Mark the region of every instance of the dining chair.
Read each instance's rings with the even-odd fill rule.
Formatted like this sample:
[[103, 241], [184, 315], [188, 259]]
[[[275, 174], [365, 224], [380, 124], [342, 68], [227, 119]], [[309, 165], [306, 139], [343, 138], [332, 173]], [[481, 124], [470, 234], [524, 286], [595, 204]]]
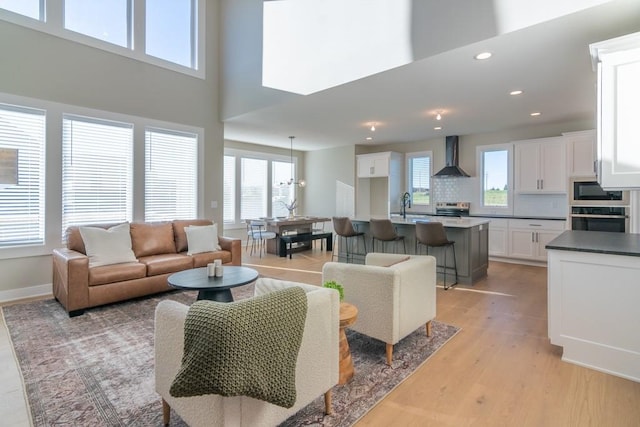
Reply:
[[[247, 232], [248, 236], [251, 240], [251, 250], [250, 255], [253, 255], [254, 250], [256, 246], [260, 257], [266, 248], [266, 240], [273, 239], [277, 237], [275, 232], [271, 231], [267, 231], [266, 226], [266, 222], [258, 220], [249, 220], [247, 223]], [[249, 246], [249, 243], [247, 243], [247, 250]]]

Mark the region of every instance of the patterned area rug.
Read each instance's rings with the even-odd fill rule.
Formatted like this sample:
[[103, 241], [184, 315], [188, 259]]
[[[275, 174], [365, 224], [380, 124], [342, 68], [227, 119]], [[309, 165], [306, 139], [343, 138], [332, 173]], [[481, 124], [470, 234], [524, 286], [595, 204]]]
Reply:
[[[68, 425], [150, 426], [162, 426], [161, 400], [154, 390], [153, 359], [153, 320], [155, 307], [161, 300], [171, 299], [190, 305], [195, 299], [196, 293], [177, 291], [88, 310], [81, 316], [70, 318], [58, 303], [52, 299], [4, 307], [2, 309], [20, 365], [35, 426]], [[354, 379], [346, 385], [334, 387], [333, 398], [334, 415], [323, 416], [323, 401], [320, 397], [288, 420], [282, 425], [347, 426], [352, 425], [388, 393], [399, 384], [460, 329], [434, 321], [432, 337], [427, 338], [422, 328], [395, 346], [393, 367], [389, 368], [385, 363], [385, 344], [348, 330], [355, 369]], [[246, 286], [232, 290], [236, 299], [244, 298], [252, 294], [254, 286]], [[172, 426], [185, 426], [183, 422], [172, 412]]]

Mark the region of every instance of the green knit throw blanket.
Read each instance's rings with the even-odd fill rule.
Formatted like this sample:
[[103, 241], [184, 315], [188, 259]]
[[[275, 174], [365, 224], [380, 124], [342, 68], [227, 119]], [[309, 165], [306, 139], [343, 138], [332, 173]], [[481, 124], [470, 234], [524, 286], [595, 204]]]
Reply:
[[301, 287], [292, 287], [232, 303], [223, 303], [202, 300], [195, 303], [190, 307], [185, 320], [185, 338], [182, 365], [170, 388], [170, 394], [175, 397], [184, 397], [211, 394], [226, 396], [248, 396], [288, 408], [292, 407], [296, 400], [295, 375], [296, 362], [302, 339], [307, 310], [306, 292]]

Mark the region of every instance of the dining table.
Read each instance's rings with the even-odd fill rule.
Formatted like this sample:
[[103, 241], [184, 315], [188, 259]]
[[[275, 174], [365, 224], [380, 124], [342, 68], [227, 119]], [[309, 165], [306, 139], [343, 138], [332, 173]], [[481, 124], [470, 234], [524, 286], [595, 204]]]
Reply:
[[[285, 217], [261, 218], [259, 220], [265, 223], [267, 231], [272, 231], [276, 233], [276, 238], [267, 240], [266, 252], [269, 253], [284, 256], [281, 249], [285, 245], [281, 245], [280, 237], [285, 235], [313, 233], [314, 224], [318, 224], [331, 221], [330, 217], [310, 216], [289, 216]], [[299, 242], [295, 250], [302, 250], [311, 249], [312, 240]]]

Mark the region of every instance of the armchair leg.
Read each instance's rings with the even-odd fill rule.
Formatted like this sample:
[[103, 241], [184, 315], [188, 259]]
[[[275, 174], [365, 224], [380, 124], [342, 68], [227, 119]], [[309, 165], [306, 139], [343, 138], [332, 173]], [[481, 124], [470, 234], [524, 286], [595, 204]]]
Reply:
[[163, 424], [164, 426], [168, 426], [170, 422], [170, 409], [171, 409], [168, 403], [162, 398], [162, 404], [163, 420]]
[[387, 343], [386, 346], [386, 360], [388, 365], [390, 366], [392, 365], [393, 349], [393, 345]]
[[332, 414], [332, 394], [331, 389], [324, 394], [325, 408], [325, 414], [329, 415]]
[[432, 322], [430, 321], [429, 320], [426, 324], [426, 333], [427, 337], [430, 337], [432, 333]]

